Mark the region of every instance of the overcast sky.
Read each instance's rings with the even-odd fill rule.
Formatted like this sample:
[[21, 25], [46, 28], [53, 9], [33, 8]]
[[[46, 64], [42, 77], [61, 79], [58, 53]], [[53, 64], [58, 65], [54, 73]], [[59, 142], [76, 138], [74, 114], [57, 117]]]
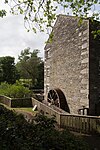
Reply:
[[[0, 57], [5, 56], [11, 56], [15, 57], [15, 61], [19, 60], [18, 59], [18, 55], [20, 55], [21, 50], [23, 50], [28, 47], [30, 47], [32, 51], [34, 49], [39, 49], [40, 51], [40, 55], [43, 59], [44, 55], [44, 50], [45, 42], [47, 41], [48, 37], [49, 36], [45, 33], [38, 33], [36, 34], [31, 31], [29, 32], [27, 32], [24, 26], [24, 21], [22, 15], [17, 15], [17, 16], [7, 13], [7, 16], [2, 19], [1, 17], [0, 20]], [[8, 10], [9, 13], [9, 6], [4, 4], [4, 0], [0, 0], [0, 10], [3, 9]], [[60, 7], [57, 12], [57, 14], [62, 13], [63, 15], [63, 9]]]
[[[45, 33], [38, 33], [36, 34], [31, 31], [29, 32], [27, 32], [24, 26], [24, 21], [22, 16], [20, 15], [15, 16], [8, 13], [8, 15], [2, 19], [1, 17], [0, 20], [0, 57], [5, 56], [11, 56], [15, 57], [15, 60], [17, 63], [18, 55], [20, 55], [21, 50], [23, 50], [28, 47], [30, 47], [32, 51], [34, 49], [39, 49], [40, 51], [40, 55], [43, 59], [44, 54], [44, 50], [45, 42], [47, 41], [48, 37], [49, 36]], [[9, 7], [4, 5], [4, 0], [0, 0], [0, 10], [3, 9], [5, 9], [9, 11]], [[63, 12], [62, 8], [60, 8], [56, 14], [63, 13]], [[68, 10], [69, 14], [71, 14], [71, 10]], [[90, 10], [89, 15], [91, 15], [92, 11], [91, 12]], [[100, 9], [100, 8], [97, 7], [97, 9]]]
[[[45, 40], [46, 41], [48, 37], [49, 36], [45, 33], [38, 33], [36, 34], [31, 31], [29, 32], [27, 32], [24, 26], [24, 24], [23, 17], [20, 15], [16, 16], [9, 14], [7, 16], [2, 19], [1, 17], [0, 20], [0, 57], [5, 56], [11, 56], [15, 57], [16, 62], [18, 58], [18, 55], [20, 55], [21, 50], [26, 49], [24, 48], [30, 47], [32, 51], [34, 49], [39, 49], [40, 51], [40, 56], [43, 57], [44, 53]], [[6, 8], [5, 7], [0, 1], [0, 9]], [[7, 7], [6, 9], [8, 9]]]

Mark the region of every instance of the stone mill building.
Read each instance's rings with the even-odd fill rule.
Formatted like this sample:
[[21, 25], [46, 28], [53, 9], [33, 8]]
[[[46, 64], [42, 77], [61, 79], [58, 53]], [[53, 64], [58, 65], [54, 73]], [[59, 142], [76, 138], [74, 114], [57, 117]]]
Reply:
[[52, 31], [53, 37], [52, 42], [48, 42], [45, 47], [45, 71], [44, 75], [45, 99], [50, 103], [52, 103], [61, 108], [69, 112], [69, 113], [80, 114], [100, 115], [100, 37], [96, 35], [96, 38], [94, 38], [92, 30], [93, 31], [100, 29], [100, 23], [95, 21], [93, 21], [93, 22], [88, 19], [84, 19], [80, 25], [79, 23], [79, 19], [75, 17], [62, 15], [59, 15]]

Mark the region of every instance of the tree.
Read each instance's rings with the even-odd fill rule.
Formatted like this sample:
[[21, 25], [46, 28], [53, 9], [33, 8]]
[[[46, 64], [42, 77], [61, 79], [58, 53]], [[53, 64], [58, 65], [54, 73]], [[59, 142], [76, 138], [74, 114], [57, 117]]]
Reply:
[[[73, 15], [78, 16], [82, 18], [84, 17], [85, 18], [89, 17], [90, 12], [92, 21], [93, 19], [100, 20], [100, 14], [99, 16], [100, 10], [100, 0], [4, 0], [5, 4], [6, 4], [10, 5], [11, 9], [11, 12], [14, 14], [19, 14], [17, 13], [24, 14], [25, 26], [26, 27], [30, 29], [31, 27], [35, 33], [37, 28], [38, 28], [42, 31], [44, 31], [45, 27], [48, 28], [48, 27], [52, 27], [56, 18], [57, 14], [58, 14], [57, 11], [63, 8], [65, 13], [65, 14], [69, 14], [69, 9], [71, 9], [73, 14]], [[5, 10], [1, 10], [0, 12], [0, 16], [2, 17], [6, 15], [6, 11]], [[99, 29], [99, 33], [100, 35], [100, 31]], [[46, 26], [43, 25], [45, 24]]]
[[43, 84], [44, 72], [43, 74], [44, 70], [43, 72], [44, 68], [44, 64], [40, 57], [38, 57], [38, 54], [39, 50], [36, 50], [38, 49], [31, 51], [33, 52], [30, 52], [30, 48], [27, 48], [22, 51], [21, 52], [21, 53], [18, 59], [19, 59], [19, 61], [16, 66], [17, 68], [20, 73], [21, 78], [26, 79], [32, 79], [32, 83], [33, 87], [34, 87], [37, 88], [35, 87], [43, 88]]
[[44, 87], [44, 62], [42, 61], [38, 66], [38, 72], [37, 81], [36, 88], [38, 88], [43, 89]]
[[15, 83], [18, 78], [19, 80], [19, 75], [17, 70], [16, 69], [14, 61], [14, 57], [7, 56], [5, 57], [0, 57], [0, 82], [5, 82], [5, 81], [10, 84], [11, 84]]

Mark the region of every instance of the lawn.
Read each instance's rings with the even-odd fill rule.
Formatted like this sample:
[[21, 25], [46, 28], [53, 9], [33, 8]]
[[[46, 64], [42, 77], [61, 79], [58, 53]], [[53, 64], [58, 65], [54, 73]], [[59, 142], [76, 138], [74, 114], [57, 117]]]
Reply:
[[12, 110], [19, 111], [23, 111], [32, 113], [34, 115], [39, 111], [33, 111], [32, 108], [33, 107], [29, 108], [11, 108]]
[[11, 110], [20, 111], [29, 112], [33, 114], [34, 115], [39, 111], [33, 111], [32, 108], [34, 107], [26, 108], [11, 108], [4, 104], [0, 103], [0, 105], [2, 105], [8, 109]]

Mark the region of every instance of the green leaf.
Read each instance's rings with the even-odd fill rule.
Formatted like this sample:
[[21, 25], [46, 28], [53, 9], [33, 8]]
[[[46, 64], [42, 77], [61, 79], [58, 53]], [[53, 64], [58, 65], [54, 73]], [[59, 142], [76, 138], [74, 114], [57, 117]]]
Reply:
[[4, 10], [0, 10], [0, 17], [4, 18], [2, 17], [6, 16], [6, 13], [8, 13]]

